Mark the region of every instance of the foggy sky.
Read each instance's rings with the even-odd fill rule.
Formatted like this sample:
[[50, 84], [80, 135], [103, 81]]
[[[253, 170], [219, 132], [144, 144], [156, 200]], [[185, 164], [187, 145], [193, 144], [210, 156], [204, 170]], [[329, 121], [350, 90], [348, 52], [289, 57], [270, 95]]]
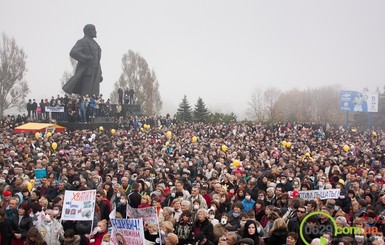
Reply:
[[104, 80], [100, 87], [104, 98], [108, 98], [121, 73], [121, 57], [130, 49], [144, 57], [157, 76], [164, 105], [162, 115], [169, 113], [174, 114], [184, 95], [186, 95], [192, 107], [200, 96], [210, 110], [224, 113], [235, 112], [240, 120], [244, 118], [252, 90], [260, 86], [266, 87], [273, 86], [282, 90], [311, 88], [332, 84], [340, 84], [342, 89], [360, 91], [366, 86], [372, 91], [385, 85], [385, 14], [385, 1], [330, 0], [314, 1], [305, 0], [283, 1], [174, 0], [122, 1], [75, 0], [59, 1], [46, 0], [22, 1], [16, 0], [10, 1], [0, 0], [0, 31], [16, 39], [17, 44], [23, 48], [28, 56], [26, 77], [31, 91], [28, 98], [43, 99], [62, 93], [60, 80], [65, 70], [70, 70], [69, 51], [78, 39], [83, 38], [83, 26], [90, 23], [96, 26], [98, 34], [97, 41], [102, 49], [102, 67]]

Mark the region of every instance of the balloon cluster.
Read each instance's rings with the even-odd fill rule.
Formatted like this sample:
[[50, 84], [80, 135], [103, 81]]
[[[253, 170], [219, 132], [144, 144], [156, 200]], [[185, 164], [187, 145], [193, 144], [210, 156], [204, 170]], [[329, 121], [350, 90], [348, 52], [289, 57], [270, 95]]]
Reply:
[[282, 141], [282, 145], [287, 148], [290, 148], [292, 144], [291, 143], [290, 141], [284, 141], [286, 140]]

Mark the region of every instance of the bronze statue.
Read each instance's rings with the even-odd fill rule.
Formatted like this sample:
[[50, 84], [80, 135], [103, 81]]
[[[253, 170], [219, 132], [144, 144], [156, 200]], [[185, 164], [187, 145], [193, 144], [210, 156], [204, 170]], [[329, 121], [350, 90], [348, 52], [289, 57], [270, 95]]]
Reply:
[[71, 77], [63, 87], [63, 89], [66, 93], [70, 93], [78, 94], [83, 96], [87, 95], [92, 96], [94, 95], [99, 96], [100, 88], [100, 83], [103, 79], [102, 74], [100, 63], [101, 55], [101, 48], [94, 39], [96, 36], [96, 29], [94, 25], [88, 23], [83, 30], [84, 34], [84, 38], [78, 40], [70, 52], [71, 57], [78, 61], [76, 68], [75, 74]]

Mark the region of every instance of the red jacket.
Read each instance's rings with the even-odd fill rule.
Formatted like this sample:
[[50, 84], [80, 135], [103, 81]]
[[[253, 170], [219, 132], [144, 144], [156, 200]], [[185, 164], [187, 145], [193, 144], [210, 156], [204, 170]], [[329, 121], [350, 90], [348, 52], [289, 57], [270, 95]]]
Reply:
[[93, 243], [89, 243], [89, 244], [96, 245], [101, 245], [101, 244], [103, 240], [104, 234], [105, 236], [108, 232], [107, 228], [106, 231], [105, 231], [102, 233], [96, 233], [93, 238], [95, 241]]

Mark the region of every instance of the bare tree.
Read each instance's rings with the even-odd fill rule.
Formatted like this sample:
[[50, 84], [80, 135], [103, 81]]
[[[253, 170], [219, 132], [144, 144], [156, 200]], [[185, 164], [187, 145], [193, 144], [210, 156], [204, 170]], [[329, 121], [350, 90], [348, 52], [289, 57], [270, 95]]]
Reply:
[[247, 113], [254, 119], [259, 122], [263, 122], [265, 118], [265, 114], [264, 101], [263, 96], [264, 98], [263, 89], [259, 88], [256, 88], [252, 91], [250, 100], [248, 103], [249, 107]]
[[134, 90], [136, 100], [136, 104], [140, 105], [146, 115], [153, 115], [159, 113], [162, 107], [162, 102], [159, 91], [159, 84], [154, 71], [150, 70], [147, 63], [145, 59], [138, 54], [130, 50], [125, 54], [123, 55], [122, 62], [122, 73], [118, 81], [114, 85], [114, 89], [110, 97], [112, 101], [116, 101], [118, 88], [125, 90]]
[[315, 121], [323, 123], [329, 122], [330, 123], [335, 123], [340, 121], [341, 117], [341, 112], [338, 105], [339, 103], [339, 86], [333, 85], [335, 86], [329, 86], [321, 87], [311, 92], [313, 100], [312, 109]]
[[277, 109], [276, 103], [278, 100], [281, 93], [280, 89], [272, 87], [268, 87], [264, 92], [264, 96], [265, 106], [266, 116], [268, 121], [273, 121], [276, 119]]
[[252, 92], [250, 101], [248, 102], [249, 106], [248, 110], [248, 114], [252, 116], [255, 120], [259, 122], [268, 121], [274, 121], [277, 113], [277, 109], [276, 104], [281, 93], [281, 92], [278, 88], [270, 87], [266, 89], [259, 87], [260, 88], [255, 88]]
[[23, 79], [25, 74], [27, 70], [26, 65], [26, 60], [27, 56], [22, 48], [17, 45], [14, 38], [10, 38], [4, 33], [2, 33], [2, 40], [0, 44], [0, 116], [2, 116], [5, 110], [10, 109], [15, 107], [21, 110], [25, 104], [25, 99], [29, 92], [29, 88], [27, 82]]
[[309, 88], [302, 91], [295, 89], [285, 92], [281, 95], [276, 103], [276, 110], [277, 118], [274, 120], [285, 121], [317, 122], [324, 123], [326, 122], [335, 123], [341, 123], [344, 114], [339, 109], [338, 103], [339, 99], [339, 86], [326, 86], [321, 88], [311, 89]]

